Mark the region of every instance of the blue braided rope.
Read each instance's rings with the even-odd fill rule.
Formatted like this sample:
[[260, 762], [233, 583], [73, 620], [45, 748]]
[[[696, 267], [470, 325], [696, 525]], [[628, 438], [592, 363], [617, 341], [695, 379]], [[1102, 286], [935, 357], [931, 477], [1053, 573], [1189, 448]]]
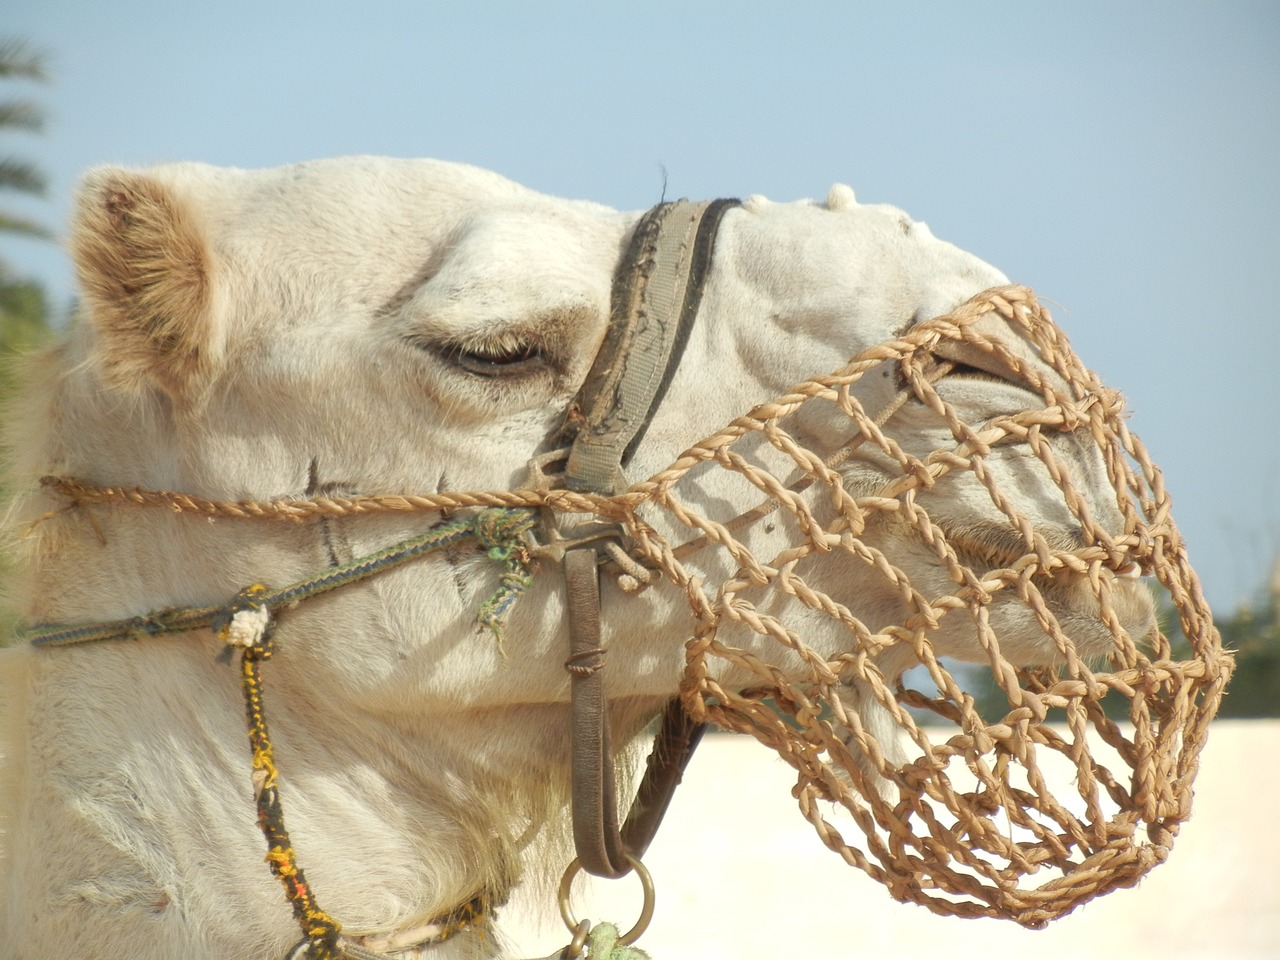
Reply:
[[[531, 566], [524, 535], [537, 524], [537, 511], [521, 508], [491, 508], [468, 517], [455, 519], [422, 534], [281, 588], [255, 593], [254, 602], [272, 611], [349, 585], [473, 538], [488, 556], [503, 567], [498, 590], [482, 607], [476, 619], [501, 639], [502, 627], [514, 601], [532, 582]], [[59, 647], [99, 641], [128, 640], [183, 633], [207, 626], [219, 631], [243, 605], [243, 591], [226, 604], [197, 607], [168, 608], [121, 620], [81, 624], [39, 624], [19, 629], [17, 637], [38, 647]]]

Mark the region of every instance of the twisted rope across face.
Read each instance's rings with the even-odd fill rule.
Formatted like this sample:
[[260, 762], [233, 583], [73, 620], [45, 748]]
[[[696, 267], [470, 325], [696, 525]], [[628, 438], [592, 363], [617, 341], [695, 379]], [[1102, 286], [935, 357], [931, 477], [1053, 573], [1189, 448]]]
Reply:
[[[47, 481], [77, 504], [118, 503], [232, 517], [286, 518], [504, 506], [591, 514], [623, 530], [632, 560], [662, 574], [647, 590], [681, 590], [688, 602], [682, 700], [692, 717], [756, 737], [794, 767], [799, 808], [832, 851], [885, 885], [895, 897], [947, 915], [1004, 917], [1037, 927], [1095, 896], [1134, 882], [1164, 858], [1187, 816], [1199, 754], [1232, 669], [1173, 520], [1162, 477], [1124, 421], [1122, 400], [1082, 365], [1046, 311], [1025, 288], [1004, 286], [861, 352], [837, 371], [804, 382], [688, 448], [667, 468], [611, 497], [553, 488], [225, 504], [179, 495]], [[962, 356], [976, 357], [1022, 387], [1020, 407], [966, 415], [949, 380]], [[874, 410], [863, 406], [866, 383], [888, 371], [900, 390], [897, 399]], [[1141, 617], [1139, 572], [1159, 594], [1169, 618], [1163, 627]], [[956, 496], [978, 505], [982, 523], [958, 524], [947, 518]], [[1035, 476], [1035, 511], [1009, 478]], [[1039, 518], [1047, 512], [1064, 519], [1073, 536], [1056, 535]]]

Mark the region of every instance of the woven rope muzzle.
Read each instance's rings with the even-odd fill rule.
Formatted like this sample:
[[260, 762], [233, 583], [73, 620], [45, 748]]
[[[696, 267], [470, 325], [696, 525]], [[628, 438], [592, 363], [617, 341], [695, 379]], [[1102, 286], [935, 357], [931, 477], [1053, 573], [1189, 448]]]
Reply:
[[[1160, 474], [1124, 422], [1122, 401], [1081, 364], [1058, 328], [1025, 287], [987, 291], [950, 315], [919, 324], [899, 340], [871, 347], [833, 375], [809, 380], [694, 447], [672, 467], [631, 490], [646, 497], [645, 519], [631, 530], [646, 560], [684, 588], [695, 615], [682, 693], [691, 716], [757, 737], [796, 769], [799, 808], [832, 850], [888, 887], [896, 899], [923, 904], [938, 914], [1004, 917], [1034, 928], [1113, 888], [1131, 885], [1166, 855], [1187, 815], [1200, 750], [1232, 669], [1173, 521]], [[940, 395], [939, 362], [950, 344], [983, 351], [1035, 383], [1034, 370], [974, 326], [989, 313], [999, 318], [1069, 385], [1046, 391], [1052, 401], [970, 424]], [[768, 522], [786, 531], [787, 547], [762, 556], [730, 518], [705, 516], [684, 505], [686, 485], [707, 484], [710, 471], [729, 471], [768, 498]], [[946, 426], [947, 443], [927, 453], [909, 453], [891, 415], [882, 426], [853, 396], [858, 379], [894, 363], [909, 398]], [[1091, 534], [1092, 543], [1076, 549], [1058, 549], [1042, 536], [1012, 491], [1001, 487], [994, 464], [1000, 453], [1037, 461], [1056, 490], [1054, 506]], [[958, 541], [935, 521], [960, 482], [984, 491], [1007, 533], [999, 561], [974, 562], [973, 543]], [[1145, 589], [1131, 578], [1139, 570], [1163, 589], [1188, 643], [1178, 659], [1164, 632], [1132, 637], [1123, 626], [1121, 592]], [[1067, 434], [1073, 444], [1097, 447], [1124, 530], [1107, 533], [1093, 520], [1082, 485], [1052, 439]], [[867, 534], [890, 516], [947, 569], [947, 588], [912, 583], [890, 546], [876, 547]], [[873, 584], [893, 595], [903, 615], [894, 624], [867, 624], [850, 611], [858, 597], [840, 594], [822, 567], [835, 561], [858, 574], [854, 593]], [[998, 604], [1020, 608], [1052, 663], [1020, 668], [1004, 650], [993, 612]], [[732, 557], [735, 574], [713, 583], [696, 557], [649, 531], [684, 526]], [[836, 409], [852, 445], [834, 454], [807, 449], [792, 426], [814, 404], [830, 423]], [[957, 621], [973, 636], [987, 684], [941, 658], [936, 640]], [[850, 704], [850, 689], [890, 717], [911, 758], [901, 764]], [[1096, 621], [1087, 629], [1055, 614], [1054, 584], [1088, 595]], [[846, 487], [849, 458], [869, 456], [885, 475], [881, 488], [861, 497]], [[919, 665], [911, 683], [887, 681], [877, 665], [886, 653], [905, 648]], [[833, 656], [814, 623], [823, 620], [849, 637], [847, 649]], [[991, 687], [1000, 706], [980, 711], [970, 686]], [[728, 688], [717, 676], [753, 677]]]
[[[1133, 882], [1166, 857], [1189, 808], [1200, 750], [1232, 669], [1173, 521], [1161, 475], [1124, 422], [1122, 401], [1081, 364], [1050, 317], [1025, 287], [1005, 287], [983, 293], [953, 312], [864, 351], [838, 371], [805, 382], [693, 446], [668, 468], [612, 497], [548, 488], [271, 503], [220, 503], [146, 491], [99, 490], [53, 481], [78, 503], [113, 501], [233, 517], [288, 518], [494, 506], [534, 506], [595, 515], [624, 529], [635, 558], [664, 575], [651, 589], [682, 589], [691, 611], [681, 694], [691, 716], [756, 737], [794, 767], [799, 808], [830, 849], [886, 886], [895, 897], [947, 915], [1004, 917], [1035, 928], [1087, 900]], [[970, 423], [942, 395], [939, 362], [958, 345], [985, 352], [1039, 390], [1025, 409]], [[1090, 534], [1087, 544], [1067, 550], [1042, 536], [1012, 491], [1002, 488], [994, 461], [1012, 447], [1048, 480], [1059, 509]], [[956, 541], [935, 519], [943, 494], [962, 479], [987, 497], [1005, 531], [999, 562], [974, 560], [973, 543]], [[1106, 530], [1093, 521], [1082, 479], [1061, 459], [1053, 438], [1067, 435], [1098, 453], [1123, 530]], [[1141, 589], [1121, 576], [1136, 569], [1160, 592], [1186, 640], [1177, 647], [1163, 629], [1132, 637], [1120, 613], [1120, 592]], [[945, 572], [945, 588], [910, 581], [902, 563], [867, 536], [888, 518], [910, 530]], [[991, 612], [1021, 606], [1052, 662], [1028, 668], [1014, 663]], [[902, 614], [891, 623], [865, 623], [854, 614], [858, 596], [841, 594], [833, 562], [858, 572], [851, 590], [890, 589]], [[975, 324], [990, 314], [1031, 345], [1062, 382], [1054, 388]], [[867, 411], [855, 397], [857, 381], [887, 364], [903, 386], [898, 408]], [[975, 637], [984, 683], [942, 658], [936, 641], [959, 621]], [[893, 409], [931, 413], [946, 441], [931, 451], [909, 453]], [[1078, 624], [1058, 619], [1052, 597], [1066, 582], [1092, 599], [1088, 643]], [[702, 488], [720, 471], [744, 493], [722, 516], [695, 509]], [[851, 708], [849, 690], [891, 719], [909, 760], [890, 764], [895, 749]], [[818, 411], [831, 431], [831, 450], [805, 447], [795, 426], [806, 410]], [[846, 483], [849, 464], [872, 456], [885, 476], [878, 490], [857, 492]], [[887, 679], [878, 663], [904, 649], [924, 682]], [[998, 706], [979, 709], [975, 689], [993, 690]], [[629, 616], [621, 602], [606, 610], [605, 617]]]

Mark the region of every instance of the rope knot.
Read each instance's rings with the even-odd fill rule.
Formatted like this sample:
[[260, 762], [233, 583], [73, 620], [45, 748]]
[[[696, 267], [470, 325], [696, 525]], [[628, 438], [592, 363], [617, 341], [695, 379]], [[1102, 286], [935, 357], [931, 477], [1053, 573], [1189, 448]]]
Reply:
[[505, 563], [518, 556], [528, 563], [528, 548], [523, 536], [537, 524], [537, 513], [532, 510], [495, 508], [481, 511], [474, 519], [473, 531], [478, 543], [493, 560]]
[[501, 646], [505, 638], [504, 630], [511, 607], [532, 583], [533, 576], [532, 559], [524, 535], [537, 524], [537, 514], [534, 510], [496, 508], [482, 511], [475, 517], [472, 529], [477, 542], [489, 558], [502, 566], [498, 587], [494, 593], [481, 607], [477, 615], [477, 622], [492, 631]]
[[271, 617], [271, 610], [261, 599], [269, 592], [264, 584], [253, 584], [239, 592], [212, 624], [218, 637], [232, 647], [242, 649], [247, 656], [252, 655], [257, 659], [269, 659], [271, 654], [268, 633]]
[[564, 663], [564, 669], [573, 676], [581, 678], [586, 678], [593, 675], [605, 666], [607, 661], [604, 656], [607, 652], [606, 647], [596, 647], [575, 652]]

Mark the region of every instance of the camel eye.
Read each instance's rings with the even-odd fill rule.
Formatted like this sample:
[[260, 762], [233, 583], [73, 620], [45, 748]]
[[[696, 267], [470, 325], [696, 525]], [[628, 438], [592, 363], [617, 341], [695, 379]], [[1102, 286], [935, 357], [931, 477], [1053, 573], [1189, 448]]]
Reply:
[[454, 345], [447, 353], [448, 359], [469, 373], [479, 376], [491, 378], [522, 375], [543, 366], [543, 355], [539, 343], [514, 339], [508, 342]]

